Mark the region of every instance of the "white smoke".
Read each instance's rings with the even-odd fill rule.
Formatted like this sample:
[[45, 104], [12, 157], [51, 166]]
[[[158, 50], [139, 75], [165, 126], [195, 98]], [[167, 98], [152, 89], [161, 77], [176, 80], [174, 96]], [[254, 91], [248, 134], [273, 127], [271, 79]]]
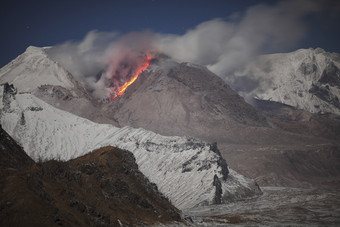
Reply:
[[318, 11], [318, 5], [316, 2], [304, 0], [294, 0], [281, 2], [274, 6], [262, 5], [257, 5], [249, 8], [243, 13], [228, 21], [220, 19], [216, 19], [200, 24], [194, 29], [190, 30], [182, 36], [168, 35], [160, 35], [157, 45], [160, 50], [181, 61], [188, 61], [209, 66], [207, 67], [220, 76], [224, 77], [253, 58], [265, 49], [270, 49], [273, 51], [294, 46], [306, 33], [306, 26], [303, 22], [303, 18], [306, 14]]
[[[216, 19], [204, 22], [189, 30], [183, 35], [153, 33], [149, 31], [141, 32], [135, 32], [124, 35], [113, 32], [112, 33], [92, 31], [87, 34], [82, 42], [68, 42], [50, 49], [49, 54], [75, 76], [84, 78], [89, 87], [94, 90], [96, 95], [102, 97], [108, 92], [105, 88], [105, 79], [115, 76], [122, 79], [131, 71], [133, 66], [144, 53], [157, 51], [161, 52], [179, 61], [191, 62], [204, 65], [231, 84], [235, 82], [234, 72], [264, 51], [278, 51], [293, 47], [306, 35], [307, 26], [304, 22], [304, 17], [309, 14], [322, 11], [325, 7], [324, 1], [302, 0], [286, 0], [270, 6], [263, 4], [253, 6], [244, 11], [230, 16], [228, 20]], [[258, 83], [250, 78], [246, 78], [245, 82], [252, 83], [249, 88]]]

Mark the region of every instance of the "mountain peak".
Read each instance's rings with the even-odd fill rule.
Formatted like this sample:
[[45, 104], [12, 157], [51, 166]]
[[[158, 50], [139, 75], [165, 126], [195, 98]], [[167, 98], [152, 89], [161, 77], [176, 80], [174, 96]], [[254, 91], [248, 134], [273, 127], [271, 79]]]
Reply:
[[323, 49], [319, 47], [317, 48], [315, 48], [314, 51], [316, 54], [322, 53], [326, 53], [327, 52]]
[[238, 79], [247, 78], [254, 81], [258, 81], [259, 86], [250, 92], [252, 96], [262, 100], [269, 100], [285, 104], [314, 113], [329, 113], [340, 114], [340, 55], [335, 53], [329, 53], [320, 48], [300, 49], [290, 53], [272, 54], [259, 56], [256, 60], [247, 65], [244, 69], [237, 73], [235, 81]]
[[8, 83], [13, 84], [19, 91], [24, 92], [33, 92], [39, 87], [46, 84], [63, 87], [67, 89], [71, 89], [75, 87], [73, 79], [70, 73], [48, 57], [43, 48], [33, 46], [29, 46], [24, 53], [20, 55], [4, 67], [0, 69], [0, 83]]
[[43, 49], [43, 48], [38, 47], [34, 46], [30, 45], [32, 46], [27, 47], [25, 53], [34, 53], [45, 54], [44, 50]]

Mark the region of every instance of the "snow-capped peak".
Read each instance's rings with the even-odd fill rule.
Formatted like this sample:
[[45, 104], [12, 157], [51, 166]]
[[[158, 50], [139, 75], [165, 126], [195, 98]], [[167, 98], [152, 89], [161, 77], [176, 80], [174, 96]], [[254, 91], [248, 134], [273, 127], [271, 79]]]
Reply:
[[57, 63], [49, 58], [45, 52], [44, 48], [29, 46], [24, 53], [18, 56], [18, 57], [2, 68], [0, 70], [0, 84], [4, 83], [8, 83], [12, 84], [21, 92], [31, 92], [40, 86], [48, 84], [63, 87], [67, 89], [71, 89], [75, 87], [72, 77], [69, 72], [68, 72]]
[[247, 77], [254, 81], [258, 81], [259, 86], [250, 93], [258, 99], [275, 101], [314, 113], [331, 113], [340, 114], [340, 55], [335, 53], [329, 53], [320, 48], [315, 49], [302, 49], [289, 53], [272, 54], [259, 56], [256, 60], [247, 65], [244, 70], [236, 73], [236, 78]]

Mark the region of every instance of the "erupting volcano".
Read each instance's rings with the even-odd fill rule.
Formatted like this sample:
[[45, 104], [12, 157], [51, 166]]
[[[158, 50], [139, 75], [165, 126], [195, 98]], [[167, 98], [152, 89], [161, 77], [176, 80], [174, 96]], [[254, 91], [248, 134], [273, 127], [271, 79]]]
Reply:
[[113, 88], [112, 91], [110, 100], [112, 100], [119, 96], [120, 97], [123, 95], [128, 86], [135, 82], [138, 77], [150, 64], [151, 56], [149, 56], [147, 55], [143, 64], [139, 66], [138, 67], [133, 73], [132, 77], [121, 86], [120, 86], [117, 88]]

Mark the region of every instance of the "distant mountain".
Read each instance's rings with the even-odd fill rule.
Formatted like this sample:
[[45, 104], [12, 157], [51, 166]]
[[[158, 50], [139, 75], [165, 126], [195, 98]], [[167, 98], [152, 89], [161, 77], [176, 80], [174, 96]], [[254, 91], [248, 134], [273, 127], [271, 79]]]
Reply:
[[141, 172], [147, 176], [150, 181], [156, 184], [161, 192], [170, 199], [175, 206], [181, 209], [206, 204], [215, 204], [262, 193], [255, 182], [245, 178], [232, 170], [229, 171], [226, 162], [221, 156], [216, 146], [197, 139], [186, 137], [170, 137], [162, 136], [146, 130], [127, 127], [119, 128], [106, 124], [98, 124], [64, 111], [57, 109], [34, 96], [26, 93], [18, 94], [12, 85], [5, 84], [0, 87], [0, 117], [3, 128], [22, 145], [25, 151], [36, 160], [43, 160], [56, 159], [67, 160], [78, 157], [98, 148], [109, 145], [128, 150], [134, 154], [137, 163]]
[[65, 162], [52, 160], [45, 162], [34, 163], [7, 133], [0, 127], [0, 181], [1, 185], [0, 202], [0, 226], [74, 226], [78, 225], [85, 226], [110, 226], [133, 225], [148, 225], [173, 222], [182, 223], [181, 217], [179, 212], [163, 195], [159, 193], [156, 186], [148, 181], [146, 177], [140, 172], [133, 156], [130, 152], [111, 147], [105, 147], [79, 158]]
[[[260, 56], [238, 73], [236, 78], [242, 81], [242, 77], [259, 82], [255, 90], [251, 91], [252, 96], [257, 99], [273, 101], [285, 104], [314, 113], [329, 113], [340, 114], [340, 55], [336, 53], [329, 53], [320, 48], [315, 49], [301, 49], [291, 53], [273, 54]], [[242, 85], [238, 89], [242, 91]]]

